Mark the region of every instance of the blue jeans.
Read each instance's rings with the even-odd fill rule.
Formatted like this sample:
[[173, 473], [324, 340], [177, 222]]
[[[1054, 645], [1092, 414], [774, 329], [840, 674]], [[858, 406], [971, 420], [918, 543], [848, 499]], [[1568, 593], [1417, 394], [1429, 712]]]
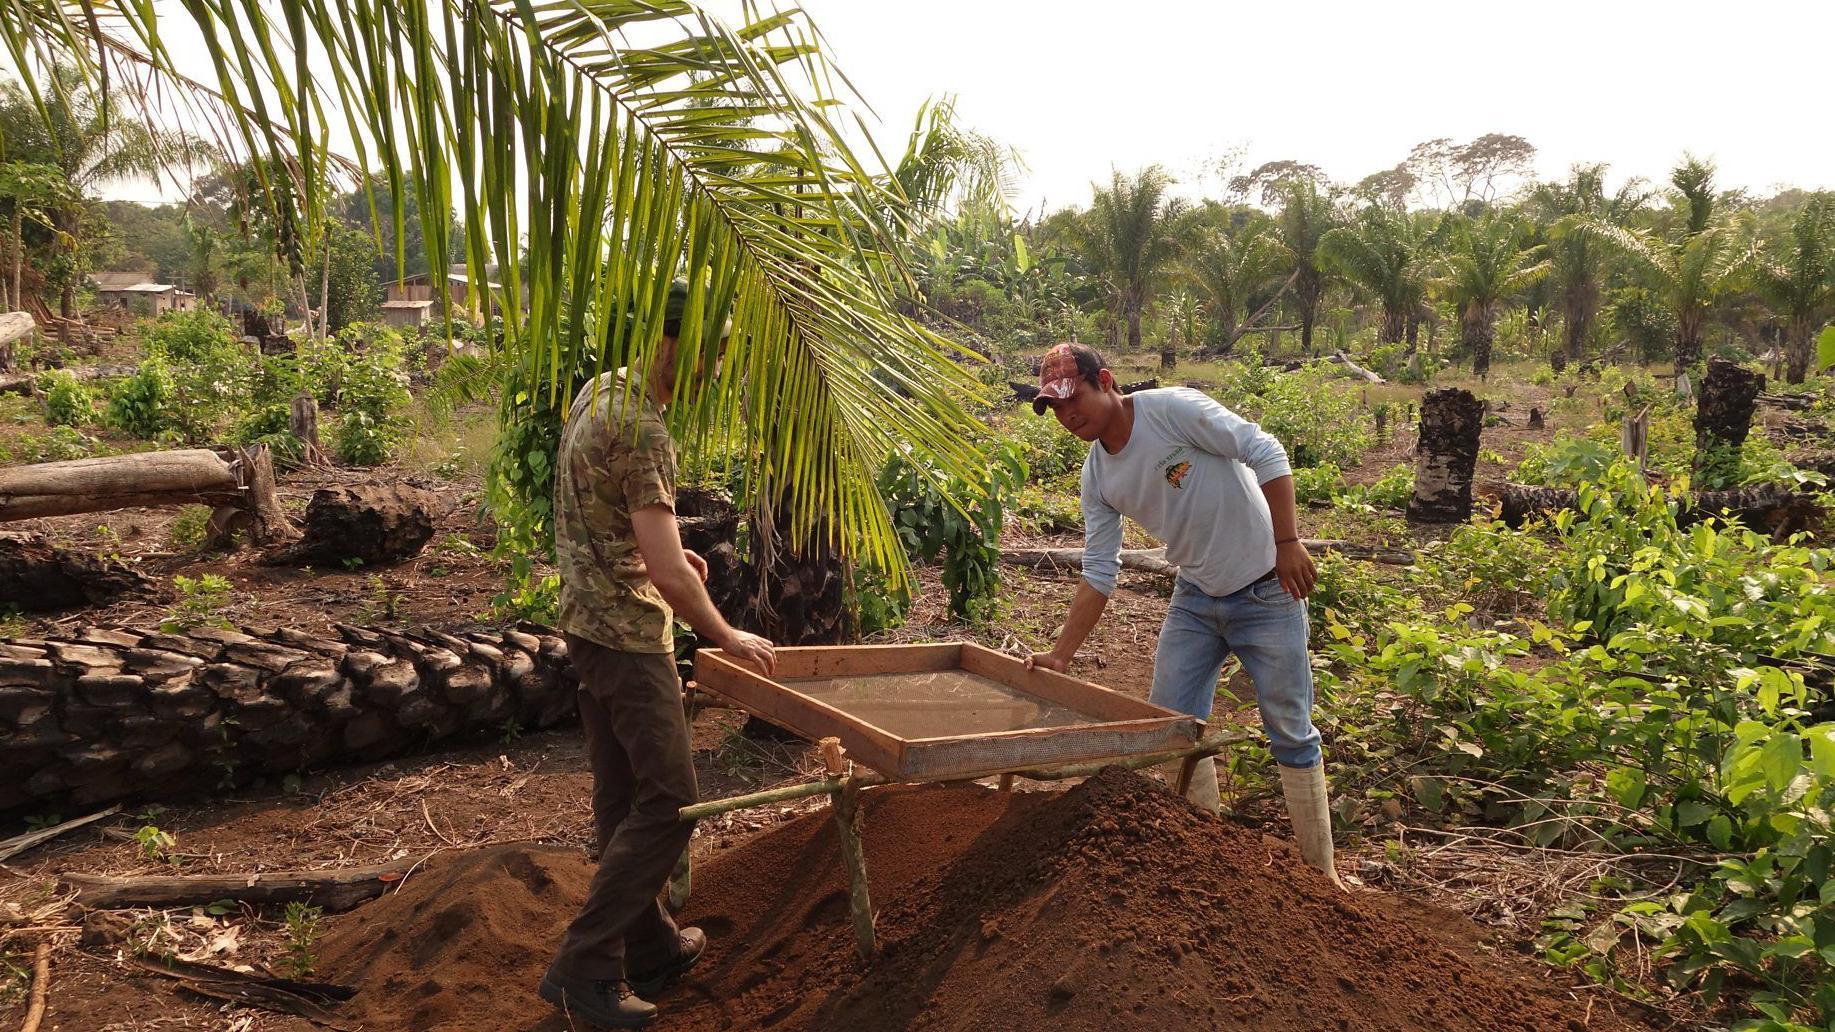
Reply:
[[1288, 767], [1310, 767], [1321, 763], [1320, 735], [1310, 719], [1315, 693], [1308, 654], [1309, 628], [1306, 604], [1291, 597], [1275, 578], [1250, 585], [1226, 597], [1211, 596], [1181, 577], [1177, 583], [1158, 642], [1150, 702], [1207, 720], [1212, 710], [1219, 675], [1226, 657], [1234, 651], [1255, 686], [1262, 723], [1277, 762]]

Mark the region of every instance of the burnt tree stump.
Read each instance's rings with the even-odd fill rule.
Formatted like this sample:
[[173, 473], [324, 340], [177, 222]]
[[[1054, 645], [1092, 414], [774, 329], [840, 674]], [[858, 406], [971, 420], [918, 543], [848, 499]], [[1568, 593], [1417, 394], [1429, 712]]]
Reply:
[[1716, 449], [1737, 452], [1743, 445], [1750, 431], [1751, 422], [1766, 382], [1766, 377], [1727, 360], [1716, 358], [1710, 360], [1701, 385], [1694, 424], [1696, 432], [1695, 468], [1699, 470]]
[[273, 564], [360, 562], [365, 565], [393, 563], [417, 555], [434, 533], [434, 514], [440, 503], [437, 494], [406, 484], [367, 483], [323, 488], [315, 492], [306, 509], [304, 534], [297, 543], [270, 552], [262, 561]]
[[1458, 388], [1446, 388], [1426, 393], [1421, 405], [1415, 467], [1415, 493], [1407, 508], [1407, 521], [1414, 523], [1462, 522], [1470, 516], [1472, 505], [1472, 483], [1483, 424], [1484, 406], [1471, 392]]
[[151, 581], [117, 559], [61, 548], [49, 542], [42, 534], [25, 532], [0, 532], [0, 606], [36, 611], [108, 604], [125, 595], [150, 590]]

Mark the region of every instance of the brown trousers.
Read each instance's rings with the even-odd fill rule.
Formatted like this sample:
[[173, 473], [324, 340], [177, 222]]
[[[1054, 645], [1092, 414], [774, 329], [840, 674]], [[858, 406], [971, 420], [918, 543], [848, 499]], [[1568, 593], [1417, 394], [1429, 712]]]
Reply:
[[584, 979], [625, 979], [627, 970], [643, 974], [668, 964], [679, 949], [676, 926], [658, 898], [691, 837], [694, 824], [680, 820], [678, 810], [697, 801], [697, 787], [679, 681], [671, 654], [624, 653], [567, 633], [571, 661], [579, 679], [578, 702], [594, 784], [592, 801], [600, 854], [599, 865], [581, 911], [567, 929], [553, 966], [559, 973]]

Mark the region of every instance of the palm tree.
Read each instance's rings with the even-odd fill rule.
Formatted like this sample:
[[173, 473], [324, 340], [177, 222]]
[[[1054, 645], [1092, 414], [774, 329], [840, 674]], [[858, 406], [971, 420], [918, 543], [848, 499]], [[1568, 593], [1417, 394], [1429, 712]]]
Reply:
[[1671, 183], [1677, 188], [1672, 210], [1681, 222], [1667, 234], [1626, 228], [1599, 218], [1576, 218], [1562, 227], [1564, 233], [1577, 233], [1603, 244], [1623, 258], [1677, 321], [1673, 367], [1678, 377], [1700, 361], [1704, 328], [1716, 307], [1741, 286], [1756, 260], [1749, 219], [1731, 215], [1715, 202], [1712, 166], [1690, 157], [1672, 173]]
[[1835, 194], [1814, 194], [1798, 212], [1790, 235], [1759, 263], [1755, 271], [1755, 284], [1762, 297], [1785, 322], [1784, 337], [1788, 383], [1802, 383], [1810, 363], [1814, 333], [1835, 306]]
[[124, 179], [158, 176], [161, 156], [185, 143], [178, 135], [155, 132], [140, 120], [120, 115], [128, 97], [123, 90], [106, 95], [99, 84], [91, 84], [75, 66], [55, 65], [41, 91], [31, 95], [19, 81], [0, 82], [0, 134], [8, 160], [53, 166], [63, 175], [66, 188], [54, 196], [41, 194], [51, 217], [54, 253], [61, 257], [60, 310], [65, 319], [75, 317], [75, 293], [86, 271], [81, 232], [83, 202], [95, 188]]
[[1123, 345], [1122, 328], [1125, 323], [1125, 343], [1128, 350], [1138, 350], [1141, 344], [1141, 319], [1157, 281], [1181, 252], [1186, 206], [1182, 200], [1165, 198], [1171, 180], [1159, 166], [1148, 167], [1130, 179], [1115, 171], [1109, 189], [1097, 189], [1090, 209], [1079, 222], [1079, 239], [1086, 258], [1110, 292], [1117, 320], [1114, 345]]
[[1401, 342], [1425, 295], [1429, 251], [1421, 223], [1403, 210], [1375, 204], [1366, 206], [1350, 224], [1329, 230], [1320, 241], [1318, 251], [1320, 260], [1372, 295], [1383, 307], [1383, 321], [1379, 339], [1385, 343]]
[[1463, 344], [1472, 352], [1474, 374], [1482, 378], [1488, 375], [1497, 313], [1504, 301], [1523, 292], [1550, 272], [1551, 264], [1543, 259], [1543, 248], [1526, 246], [1529, 228], [1513, 217], [1490, 214], [1476, 221], [1462, 215], [1454, 218], [1448, 235], [1448, 248], [1441, 261], [1443, 275], [1434, 283], [1439, 294], [1459, 312]]
[[1277, 239], [1270, 223], [1265, 219], [1250, 222], [1233, 235], [1215, 227], [1204, 233], [1188, 254], [1182, 269], [1183, 279], [1193, 290], [1212, 329], [1215, 353], [1226, 356], [1245, 332], [1255, 305], [1271, 301], [1270, 293], [1279, 294], [1279, 278], [1290, 264], [1290, 254]]
[[1320, 243], [1337, 222], [1336, 212], [1330, 198], [1320, 194], [1316, 185], [1309, 177], [1287, 181], [1280, 189], [1282, 205], [1275, 222], [1279, 241], [1285, 247], [1294, 276], [1292, 290], [1301, 328], [1301, 345], [1310, 354], [1312, 349], [1313, 329], [1318, 317], [1319, 307], [1330, 279], [1328, 268], [1319, 255]]
[[[1556, 232], [1549, 254], [1551, 265], [1550, 279], [1563, 320], [1563, 358], [1571, 363], [1583, 358], [1584, 346], [1599, 311], [1610, 252], [1588, 234]], [[1563, 220], [1593, 219], [1620, 226], [1644, 203], [1646, 194], [1637, 180], [1629, 181], [1608, 198], [1604, 190], [1606, 164], [1574, 165], [1567, 182], [1541, 184], [1528, 200], [1528, 210], [1545, 223], [1559, 227]]]
[[[944, 473], [973, 484], [980, 454], [963, 401], [983, 394], [946, 339], [910, 321], [896, 304], [912, 287], [899, 257], [907, 235], [903, 199], [888, 170], [872, 167], [839, 127], [849, 112], [829, 86], [847, 81], [826, 63], [818, 33], [805, 16], [740, 5], [741, 24], [731, 27], [686, 0], [565, 0], [544, 4], [442, 0], [402, 5], [374, 0], [297, 0], [285, 3], [111, 6], [112, 23], [71, 16], [64, 0], [29, 0], [0, 9], [0, 39], [19, 63], [43, 46], [57, 46], [97, 81], [96, 53], [172, 88], [189, 82], [159, 41], [171, 35], [161, 19], [189, 18], [208, 51], [215, 100], [191, 91], [216, 119], [225, 148], [294, 179], [307, 225], [317, 224], [329, 181], [365, 183], [373, 170], [396, 199], [415, 194], [431, 269], [448, 266], [447, 236], [458, 213], [471, 285], [507, 312], [496, 345], [505, 357], [502, 528], [544, 541], [555, 425], [575, 382], [601, 369], [628, 364], [641, 376], [656, 362], [668, 283], [683, 276], [692, 289], [677, 359], [685, 370], [713, 356], [718, 328], [731, 319], [731, 345], [710, 381], [687, 376], [670, 416], [684, 441], [736, 440], [745, 465], [747, 495], [790, 516], [785, 535], [797, 546], [818, 535], [889, 571], [906, 566], [873, 475], [893, 448], [923, 449]], [[329, 150], [327, 111], [355, 138], [354, 161]], [[407, 204], [395, 203], [396, 241]]]

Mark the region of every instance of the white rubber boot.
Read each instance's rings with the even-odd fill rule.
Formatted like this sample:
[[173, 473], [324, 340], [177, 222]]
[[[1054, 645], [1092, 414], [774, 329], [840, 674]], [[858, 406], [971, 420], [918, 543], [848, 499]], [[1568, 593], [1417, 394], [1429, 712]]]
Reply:
[[[1185, 795], [1186, 800], [1213, 815], [1220, 813], [1220, 791], [1213, 757], [1204, 757], [1195, 764]], [[1160, 765], [1157, 769], [1170, 790], [1176, 787], [1184, 761]]]
[[1297, 843], [1304, 861], [1327, 875], [1334, 885], [1341, 889], [1345, 887], [1334, 868], [1334, 848], [1326, 783], [1322, 763], [1308, 768], [1296, 768], [1278, 765], [1285, 799]]

